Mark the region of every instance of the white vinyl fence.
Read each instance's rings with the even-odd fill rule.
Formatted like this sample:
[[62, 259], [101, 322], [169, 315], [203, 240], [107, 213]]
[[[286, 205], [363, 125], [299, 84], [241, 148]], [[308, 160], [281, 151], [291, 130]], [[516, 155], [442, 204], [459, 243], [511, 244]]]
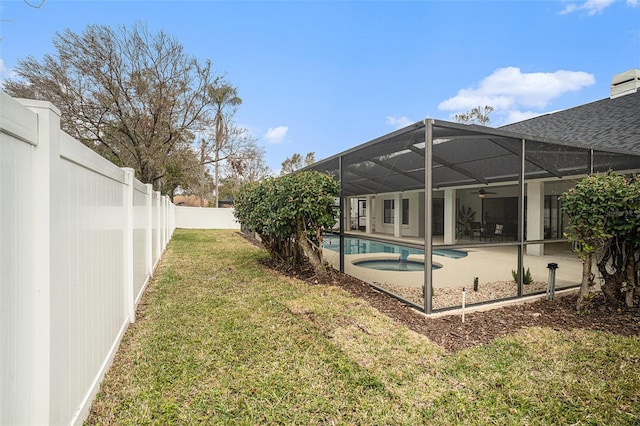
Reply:
[[0, 424], [80, 424], [85, 419], [101, 379], [111, 363], [124, 332], [135, 319], [135, 310], [147, 283], [174, 230], [175, 208], [167, 198], [134, 178], [133, 170], [118, 168], [60, 130], [60, 113], [56, 107], [46, 102], [14, 99], [0, 91]]
[[196, 207], [176, 206], [175, 211], [175, 220], [176, 228], [195, 229], [235, 229], [240, 230], [240, 222], [234, 217], [234, 209], [230, 208], [204, 208]]

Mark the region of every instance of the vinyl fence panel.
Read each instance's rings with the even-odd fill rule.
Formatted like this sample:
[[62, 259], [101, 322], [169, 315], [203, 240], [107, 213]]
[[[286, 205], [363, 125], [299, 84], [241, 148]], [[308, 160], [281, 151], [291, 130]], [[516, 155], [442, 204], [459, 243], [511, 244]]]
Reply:
[[179, 228], [204, 229], [235, 229], [240, 230], [240, 223], [235, 219], [233, 208], [204, 208], [196, 207], [176, 206], [175, 213], [176, 226]]
[[174, 206], [169, 200], [134, 178], [133, 171], [119, 168], [60, 130], [60, 111], [48, 102], [14, 99], [0, 91], [0, 424], [81, 424], [86, 417], [100, 382], [112, 361], [128, 324], [135, 320], [135, 309], [156, 265], [174, 230]]

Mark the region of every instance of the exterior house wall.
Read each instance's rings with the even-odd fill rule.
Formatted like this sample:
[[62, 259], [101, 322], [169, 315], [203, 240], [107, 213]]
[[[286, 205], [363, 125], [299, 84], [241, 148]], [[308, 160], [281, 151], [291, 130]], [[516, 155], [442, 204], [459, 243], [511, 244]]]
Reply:
[[[424, 213], [424, 192], [407, 192], [402, 194], [401, 199], [409, 199], [409, 224], [400, 226], [402, 236], [417, 237], [424, 236], [424, 225], [423, 221]], [[384, 200], [395, 200], [395, 194], [391, 193], [387, 194], [381, 194], [376, 196], [375, 209], [375, 227], [374, 232], [394, 235], [394, 224], [384, 223]], [[396, 211], [399, 207], [395, 205]]]
[[[500, 200], [518, 198], [518, 187], [516, 182], [510, 185], [508, 183], [495, 187], [486, 187], [487, 191], [499, 191], [495, 194], [489, 194], [483, 199], [478, 196], [478, 188], [448, 189], [448, 193], [444, 191], [434, 191], [434, 200], [440, 198], [444, 209], [440, 212], [442, 224], [437, 233], [434, 226], [434, 235], [442, 235], [445, 244], [455, 244], [459, 238], [470, 238], [461, 232], [462, 228], [457, 223], [458, 213], [464, 206], [465, 210], [471, 209], [475, 214], [474, 222], [486, 225], [492, 225], [493, 221], [504, 222], [504, 219], [499, 219], [503, 213]], [[552, 193], [558, 195], [572, 187], [580, 176], [573, 176], [561, 181], [554, 180], [552, 185], [544, 185], [549, 183], [547, 179], [537, 180], [530, 180], [525, 186], [528, 195], [525, 201], [525, 208], [527, 212], [527, 241], [544, 239], [544, 215], [550, 213], [543, 210], [544, 196]], [[402, 198], [410, 199], [410, 225], [402, 225], [402, 236], [415, 237], [421, 237], [425, 236], [424, 211], [424, 192], [403, 193]], [[375, 232], [394, 235], [394, 224], [383, 224], [384, 200], [396, 199], [398, 193], [388, 193], [377, 196], [374, 210], [376, 221]], [[532, 245], [528, 251], [530, 255], [542, 255], [543, 251], [539, 247], [537, 253]], [[534, 188], [548, 188], [552, 189], [540, 191], [536, 197], [532, 196]], [[511, 230], [507, 237], [515, 239], [515, 230]], [[352, 200], [352, 212], [356, 205]], [[497, 205], [499, 211], [494, 211]], [[434, 222], [436, 214], [434, 210]]]

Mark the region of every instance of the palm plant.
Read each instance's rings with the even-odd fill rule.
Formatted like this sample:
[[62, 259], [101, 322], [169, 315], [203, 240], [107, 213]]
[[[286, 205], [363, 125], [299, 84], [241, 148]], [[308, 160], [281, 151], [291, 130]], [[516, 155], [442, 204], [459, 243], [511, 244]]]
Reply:
[[457, 222], [458, 227], [463, 231], [464, 235], [469, 235], [471, 232], [471, 228], [472, 224], [475, 220], [475, 216], [476, 212], [469, 207], [465, 209], [463, 204], [459, 209], [458, 213]]

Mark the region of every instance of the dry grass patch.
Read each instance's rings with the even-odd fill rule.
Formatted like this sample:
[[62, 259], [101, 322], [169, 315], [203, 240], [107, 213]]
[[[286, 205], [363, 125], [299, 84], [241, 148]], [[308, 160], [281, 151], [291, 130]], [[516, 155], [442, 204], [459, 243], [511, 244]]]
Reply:
[[423, 336], [410, 330], [387, 317], [363, 302], [355, 300], [344, 292], [332, 287], [312, 287], [305, 297], [287, 302], [290, 311], [307, 319], [325, 334], [341, 351], [374, 375], [408, 407], [423, 407], [440, 395], [444, 389], [441, 382], [433, 376], [433, 365], [445, 352]]

